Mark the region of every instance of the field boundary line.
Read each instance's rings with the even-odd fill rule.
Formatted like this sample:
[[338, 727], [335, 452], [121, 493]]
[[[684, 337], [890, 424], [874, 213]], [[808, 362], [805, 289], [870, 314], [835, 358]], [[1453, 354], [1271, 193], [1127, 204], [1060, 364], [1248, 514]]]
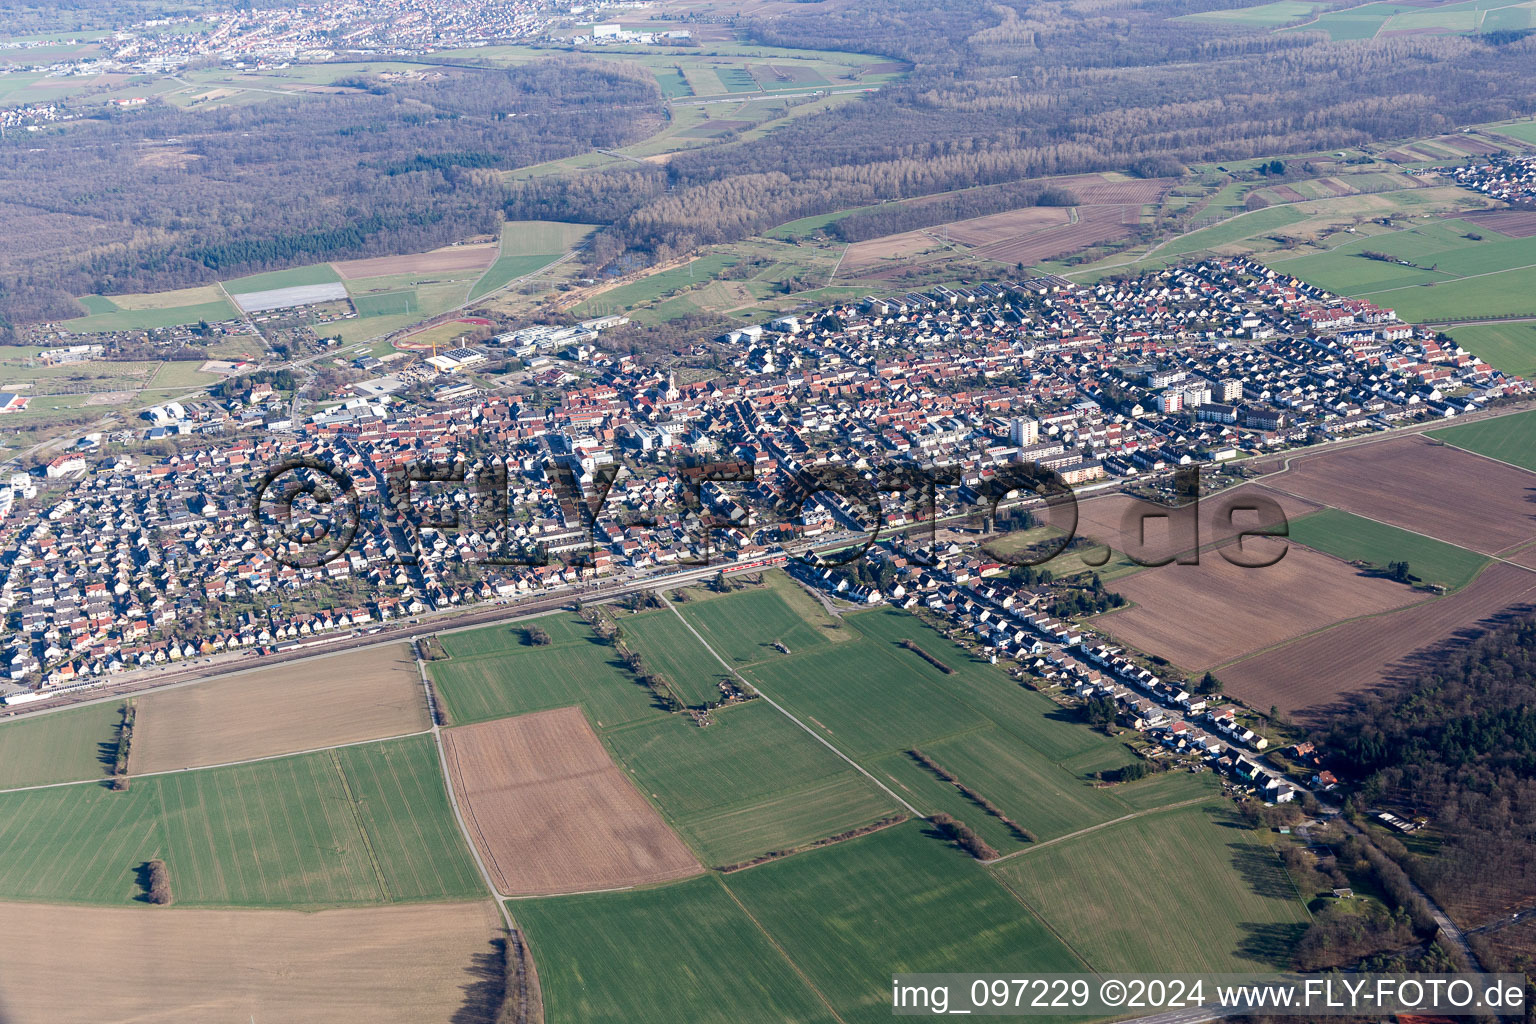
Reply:
[[1087, 827], [1043, 842], [1030, 844], [1021, 849], [980, 863], [989, 868], [1005, 861], [1119, 824], [1151, 815], [1208, 802], [1212, 800], [1215, 794], [1207, 794], [1202, 796], [1139, 811]]
[[1466, 448], [1442, 437], [1426, 434], [1425, 436], [1436, 442], [1474, 456], [1512, 468], [1528, 474], [1536, 475], [1536, 471], [1532, 471], [1529, 467], [1521, 466], [1472, 449]]
[[[415, 732], [365, 739], [289, 752], [273, 754], [242, 760], [130, 774], [130, 778], [143, 779], [223, 768], [228, 768], [361, 746], [411, 738], [428, 734], [432, 730], [424, 729]], [[104, 775], [100, 778], [73, 780], [29, 786], [0, 789], [0, 795], [12, 793], [98, 783], [110, 781], [111, 776]]]
[[992, 873], [991, 877], [1024, 909], [1067, 949], [1090, 971], [1094, 971], [1094, 965], [1084, 956], [1035, 908], [1026, 901], [1000, 874]]
[[330, 759], [342, 786], [353, 819], [357, 827], [385, 903], [394, 902], [380, 863], [360, 811], [359, 805], [338, 755], [333, 748], [330, 752]]
[[724, 660], [672, 603], [660, 588], [653, 592], [678, 618], [706, 650], [732, 675], [805, 732], [813, 737], [854, 768], [916, 817], [926, 820], [926, 816], [898, 795], [858, 763], [771, 698], [759, 687], [745, 678], [732, 666]]
[[[464, 821], [454, 789], [439, 725], [434, 724], [429, 730], [433, 737], [447, 797], [457, 825], [481, 876], [496, 906], [509, 933], [509, 941], [512, 933], [520, 934], [499, 890], [496, 886]], [[413, 652], [424, 694], [429, 695], [426, 665], [413, 645]], [[530, 967], [536, 975], [536, 966], [531, 947], [525, 943]]]
[[835, 1020], [842, 1024], [847, 1024], [824, 993], [816, 986], [784, 948], [740, 900], [719, 874], [715, 874], [716, 881], [743, 913], [778, 952], [802, 981], [826, 1007]]

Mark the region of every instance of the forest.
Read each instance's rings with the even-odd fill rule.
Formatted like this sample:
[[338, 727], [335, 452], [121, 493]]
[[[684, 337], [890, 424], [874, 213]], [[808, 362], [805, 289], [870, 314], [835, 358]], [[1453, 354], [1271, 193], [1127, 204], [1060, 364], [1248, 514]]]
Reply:
[[572, 58], [505, 70], [428, 70], [411, 80], [359, 81], [345, 91], [193, 112], [158, 103], [135, 111], [99, 112], [64, 131], [0, 144], [0, 210], [15, 240], [0, 252], [0, 326], [83, 314], [70, 296], [164, 290], [309, 262], [417, 251], [497, 230], [503, 194], [498, 171], [633, 141], [659, 128], [658, 87], [644, 69]]
[[1493, 626], [1487, 633], [1423, 666], [1402, 686], [1379, 694], [1344, 713], [1316, 738], [1329, 749], [1337, 773], [1358, 783], [1358, 804], [1372, 809], [1386, 807], [1405, 817], [1424, 816], [1439, 839], [1432, 846], [1406, 841], [1415, 852], [1403, 858], [1413, 877], [1464, 926], [1478, 926], [1505, 915], [1508, 908], [1536, 903], [1536, 619], [1522, 611]]
[[1061, 173], [1124, 169], [1143, 174], [1178, 172], [1183, 164], [1358, 145], [1371, 140], [1416, 137], [1536, 108], [1535, 39], [1496, 45], [1473, 38], [1414, 37], [1335, 43], [1319, 33], [1272, 34], [1236, 26], [1171, 21], [1169, 17], [1223, 4], [1096, 0], [1049, 3], [1021, 0], [985, 5], [959, 0], [856, 0], [833, 10], [817, 4], [741, 25], [749, 38], [772, 45], [838, 47], [893, 56], [914, 63], [909, 77], [851, 103], [793, 121], [762, 137], [679, 153], [663, 168], [626, 168], [513, 187], [508, 215], [608, 221], [589, 254], [600, 264], [629, 249], [663, 258], [702, 244], [730, 241], [793, 219], [891, 200]]

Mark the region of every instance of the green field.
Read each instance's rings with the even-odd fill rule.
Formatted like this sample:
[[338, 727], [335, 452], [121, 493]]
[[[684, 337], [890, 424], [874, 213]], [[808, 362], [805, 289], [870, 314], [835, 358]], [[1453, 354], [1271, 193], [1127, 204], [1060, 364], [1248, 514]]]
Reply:
[[828, 641], [822, 634], [805, 623], [775, 591], [766, 587], [754, 587], [730, 594], [726, 598], [688, 602], [678, 606], [683, 615], [727, 662], [738, 668], [786, 656], [771, 645], [775, 642], [783, 643], [792, 654], [825, 645]]
[[90, 315], [63, 322], [60, 326], [74, 333], [83, 333], [132, 330], [150, 330], [182, 325], [196, 324], [203, 320], [213, 323], [237, 318], [239, 314], [232, 304], [226, 300], [191, 305], [156, 308], [106, 310], [106, 306], [111, 300], [96, 296], [87, 308], [91, 310]]
[[225, 290], [232, 295], [243, 294], [301, 286], [340, 282], [341, 278], [329, 263], [318, 263], [299, 267], [253, 275], [225, 282]]
[[1393, 561], [1408, 561], [1413, 574], [1426, 582], [1457, 589], [1472, 581], [1489, 561], [1486, 557], [1453, 545], [1339, 510], [1330, 508], [1290, 521], [1290, 540], [1348, 561], [1364, 561], [1384, 570]]
[[1017, 856], [992, 870], [1099, 972], [1256, 972], [1288, 968], [1290, 951], [1307, 924], [1308, 913], [1274, 850], [1242, 822], [1226, 802], [1212, 801], [1110, 826], [1088, 835]]
[[725, 884], [849, 1023], [887, 1021], [891, 1018], [889, 985], [891, 973], [955, 970], [960, 965], [986, 964], [986, 971], [1072, 972], [1084, 969], [1081, 961], [965, 854], [931, 836], [928, 826], [915, 822], [724, 877]]
[[590, 643], [591, 634], [585, 623], [577, 616], [567, 613], [554, 613], [527, 622], [501, 624], [439, 635], [444, 650], [453, 658], [466, 658], [505, 651], [511, 648], [523, 646], [525, 630], [532, 626], [540, 628], [550, 637], [552, 646], [577, 642]]
[[1536, 472], [1536, 410], [1431, 431], [1429, 435], [1465, 449]]
[[672, 885], [630, 892], [594, 894], [512, 902], [511, 909], [519, 926], [525, 930], [538, 969], [547, 1020], [591, 1024], [735, 1024], [748, 1021], [793, 1024], [832, 1024], [835, 1018], [772, 942], [752, 921], [713, 875]]
[[1536, 146], [1536, 120], [1530, 120], [1499, 125], [1490, 130], [1531, 144]]
[[678, 714], [605, 732], [605, 741], [677, 830], [709, 865], [724, 866], [770, 851], [786, 849], [862, 826], [900, 810], [895, 803], [846, 763], [762, 700], [716, 712], [713, 724], [702, 729]]
[[624, 631], [626, 645], [644, 658], [647, 665], [667, 679], [680, 699], [689, 706], [700, 706], [720, 699], [721, 693], [716, 681], [729, 675], [716, 659], [700, 644], [682, 620], [670, 610], [663, 609], [638, 615], [617, 614], [616, 619]]
[[[529, 712], [576, 705], [583, 706], [596, 727], [605, 727], [658, 715], [650, 693], [631, 676], [611, 647], [601, 643], [579, 619], [571, 629], [580, 629], [573, 638], [562, 640], [546, 625], [553, 643], [544, 647], [521, 647], [521, 637], [504, 626], [494, 627], [508, 643], [499, 650], [473, 633], [444, 639], [449, 654], [472, 645], [487, 652], [430, 663], [429, 670], [453, 722], [460, 725]], [[488, 638], [496, 634], [477, 630]]]
[[[1357, 238], [1328, 252], [1272, 261], [1274, 267], [1328, 290], [1370, 300], [1394, 311], [1407, 322], [1432, 323], [1536, 313], [1536, 238], [1516, 239], [1457, 220], [1432, 219], [1400, 230]], [[1405, 263], [1368, 258], [1363, 253], [1378, 252]]]
[[1318, 0], [1276, 0], [1259, 6], [1225, 10], [1204, 12], [1185, 16], [1177, 20], [1206, 21], [1240, 24], [1252, 27], [1275, 27], [1310, 16], [1318, 7], [1325, 6]]
[[595, 230], [594, 226], [545, 221], [509, 221], [502, 226], [501, 245], [497, 260], [470, 289], [468, 298], [472, 301], [505, 286], [513, 280], [532, 273], [551, 263], [578, 245]]
[[101, 784], [84, 784], [0, 794], [0, 898], [95, 903], [130, 903], [140, 892], [135, 872], [150, 857], [166, 859], [178, 904], [311, 907], [388, 902], [475, 898], [484, 889], [451, 814], [432, 738], [423, 736], [226, 767], [135, 778], [129, 792], [113, 792]]
[[1536, 323], [1508, 323], [1456, 327], [1448, 332], [1456, 343], [1498, 369], [1528, 379], [1536, 377]]
[[[925, 814], [940, 809], [963, 819], [1003, 853], [1021, 845], [1005, 828], [909, 758], [905, 751], [920, 748], [1042, 840], [1125, 815], [1131, 809], [1108, 789], [1094, 789], [1083, 775], [1062, 763], [1094, 755], [1116, 765], [1133, 759], [1122, 742], [1075, 724], [1070, 713], [1045, 696], [1022, 687], [997, 668], [975, 659], [909, 614], [881, 608], [843, 616], [857, 640], [824, 646], [752, 667], [746, 673], [765, 692], [874, 773]], [[944, 674], [898, 643], [909, 637], [954, 671]]]
[[119, 702], [107, 701], [75, 709], [31, 717], [0, 725], [0, 789], [23, 787], [104, 777], [110, 771], [115, 755], [118, 724], [121, 718]]

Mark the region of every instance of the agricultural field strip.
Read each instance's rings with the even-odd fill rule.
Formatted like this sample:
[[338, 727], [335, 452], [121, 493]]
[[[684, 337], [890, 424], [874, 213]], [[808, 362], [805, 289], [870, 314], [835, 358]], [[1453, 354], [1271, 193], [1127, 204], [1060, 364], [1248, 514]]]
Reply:
[[695, 637], [719, 663], [746, 687], [759, 693], [760, 697], [800, 728], [836, 754], [840, 758], [852, 766], [903, 807], [918, 818], [926, 818], [919, 811], [854, 760], [821, 735], [806, 725], [773, 699], [758, 686], [748, 681], [716, 652], [696, 629], [682, 615], [659, 588], [655, 594], [687, 627]]
[[[1288, 206], [1306, 203], [1326, 203], [1332, 199], [1351, 198], [1348, 196], [1336, 196], [1328, 198], [1307, 198], [1284, 201], [1256, 210], [1243, 210], [1219, 221], [1186, 231], [1160, 241], [1129, 261], [1099, 266], [1079, 271], [1070, 271], [1063, 275], [1069, 279], [1088, 274], [1101, 274], [1107, 271], [1133, 266], [1157, 256], [1161, 258], [1173, 258], [1192, 255], [1206, 250], [1198, 249], [1165, 253], [1159, 252], [1165, 247], [1184, 239], [1268, 210], [1283, 209]], [[1408, 185], [1403, 187], [1364, 191], [1359, 194], [1373, 195], [1414, 190], [1422, 186]], [[1506, 268], [1507, 271], [1527, 268]], [[1349, 241], [1360, 240], [1352, 236]], [[1461, 281], [1467, 278], [1453, 278]], [[1502, 270], [1493, 273], [1506, 272]]]
[[1118, 818], [1098, 823], [1068, 834], [1028, 845], [1004, 855], [981, 863], [989, 867], [1017, 857], [1083, 836], [1125, 822], [1198, 804], [1211, 802], [1211, 796], [1206, 794], [1197, 797], [1134, 812]]
[[[383, 737], [371, 738], [233, 761], [184, 768], [166, 769], [151, 772], [131, 773], [130, 778], [139, 779], [170, 775], [179, 775], [219, 768], [224, 768], [257, 763], [360, 746], [383, 743], [424, 735], [436, 731], [435, 728]], [[89, 778], [28, 786], [0, 789], [1, 794], [101, 783], [105, 778]]]
[[[515, 931], [515, 925], [507, 908], [497, 889], [466, 824], [454, 790], [439, 726], [435, 720], [429, 730], [433, 737], [439, 770], [456, 825], [481, 877], [509, 932]], [[431, 707], [435, 702], [425, 663], [420, 657], [419, 651], [413, 643], [412, 647], [424, 699]]]
[[[1401, 525], [1388, 522], [1359, 511], [1349, 511], [1348, 514], [1391, 528], [1414, 534], [1424, 538], [1453, 546], [1488, 559], [1510, 565], [1527, 572], [1536, 573], [1536, 568], [1511, 561], [1500, 553], [1484, 554], [1423, 533]], [[1259, 482], [1266, 488], [1280, 492], [1302, 500], [1314, 501], [1317, 499], [1307, 498], [1268, 481], [1270, 477], [1279, 475], [1285, 471], [1281, 470], [1274, 474], [1254, 478], [1254, 482]], [[1446, 445], [1468, 454], [1477, 456], [1527, 473], [1532, 473], [1528, 469], [1461, 447], [1447, 441]], [[1508, 552], [1517, 551], [1529, 546], [1531, 541], [1523, 541], [1502, 550]], [[1384, 614], [1391, 614], [1390, 610]], [[1372, 617], [1369, 615], [1360, 617]], [[1337, 506], [1326, 506], [1332, 508]]]

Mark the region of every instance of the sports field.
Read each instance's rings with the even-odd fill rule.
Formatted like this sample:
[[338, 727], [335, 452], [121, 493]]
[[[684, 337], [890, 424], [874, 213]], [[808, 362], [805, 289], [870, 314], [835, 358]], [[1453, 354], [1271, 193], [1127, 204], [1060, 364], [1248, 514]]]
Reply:
[[715, 713], [713, 724], [702, 730], [684, 716], [672, 716], [611, 730], [604, 739], [643, 790], [709, 865], [730, 865], [770, 851], [787, 849], [863, 826], [901, 810], [889, 796], [763, 701], [755, 701]]
[[1458, 447], [1536, 472], [1536, 411], [1528, 411], [1508, 416], [1468, 423], [1430, 432], [1430, 436], [1441, 439]]
[[1290, 540], [1348, 561], [1364, 561], [1382, 569], [1395, 561], [1408, 561], [1412, 574], [1427, 582], [1456, 589], [1470, 582], [1489, 561], [1486, 557], [1447, 543], [1335, 509], [1326, 509], [1290, 522]]
[[118, 725], [121, 720], [120, 702], [106, 701], [75, 709], [35, 716], [0, 725], [0, 789], [21, 787], [105, 777], [111, 770], [115, 758]]
[[509, 906], [519, 927], [525, 929], [539, 973], [548, 1021], [590, 1024], [734, 1024], [747, 1021], [792, 1024], [834, 1024], [835, 1018], [772, 940], [760, 930], [713, 875], [638, 891], [515, 901]]
[[402, 644], [308, 661], [296, 666], [271, 668], [226, 679], [150, 693], [138, 699], [129, 769], [135, 774], [240, 761], [422, 731], [429, 728], [425, 697], [410, 648]]
[[1026, 852], [993, 868], [997, 878], [1020, 896], [1100, 972], [1166, 971], [1172, 965], [1189, 972], [1258, 972], [1289, 967], [1289, 952], [1308, 922], [1308, 913], [1274, 849], [1240, 820], [1227, 802], [1214, 800], [1121, 823], [1061, 843]]
[[187, 905], [301, 907], [473, 898], [484, 891], [449, 808], [433, 741], [425, 736], [233, 766], [135, 779], [128, 792], [114, 792], [96, 783], [0, 794], [0, 898], [85, 903], [127, 903], [141, 895], [139, 869], [154, 856], [166, 860], [178, 903]]

